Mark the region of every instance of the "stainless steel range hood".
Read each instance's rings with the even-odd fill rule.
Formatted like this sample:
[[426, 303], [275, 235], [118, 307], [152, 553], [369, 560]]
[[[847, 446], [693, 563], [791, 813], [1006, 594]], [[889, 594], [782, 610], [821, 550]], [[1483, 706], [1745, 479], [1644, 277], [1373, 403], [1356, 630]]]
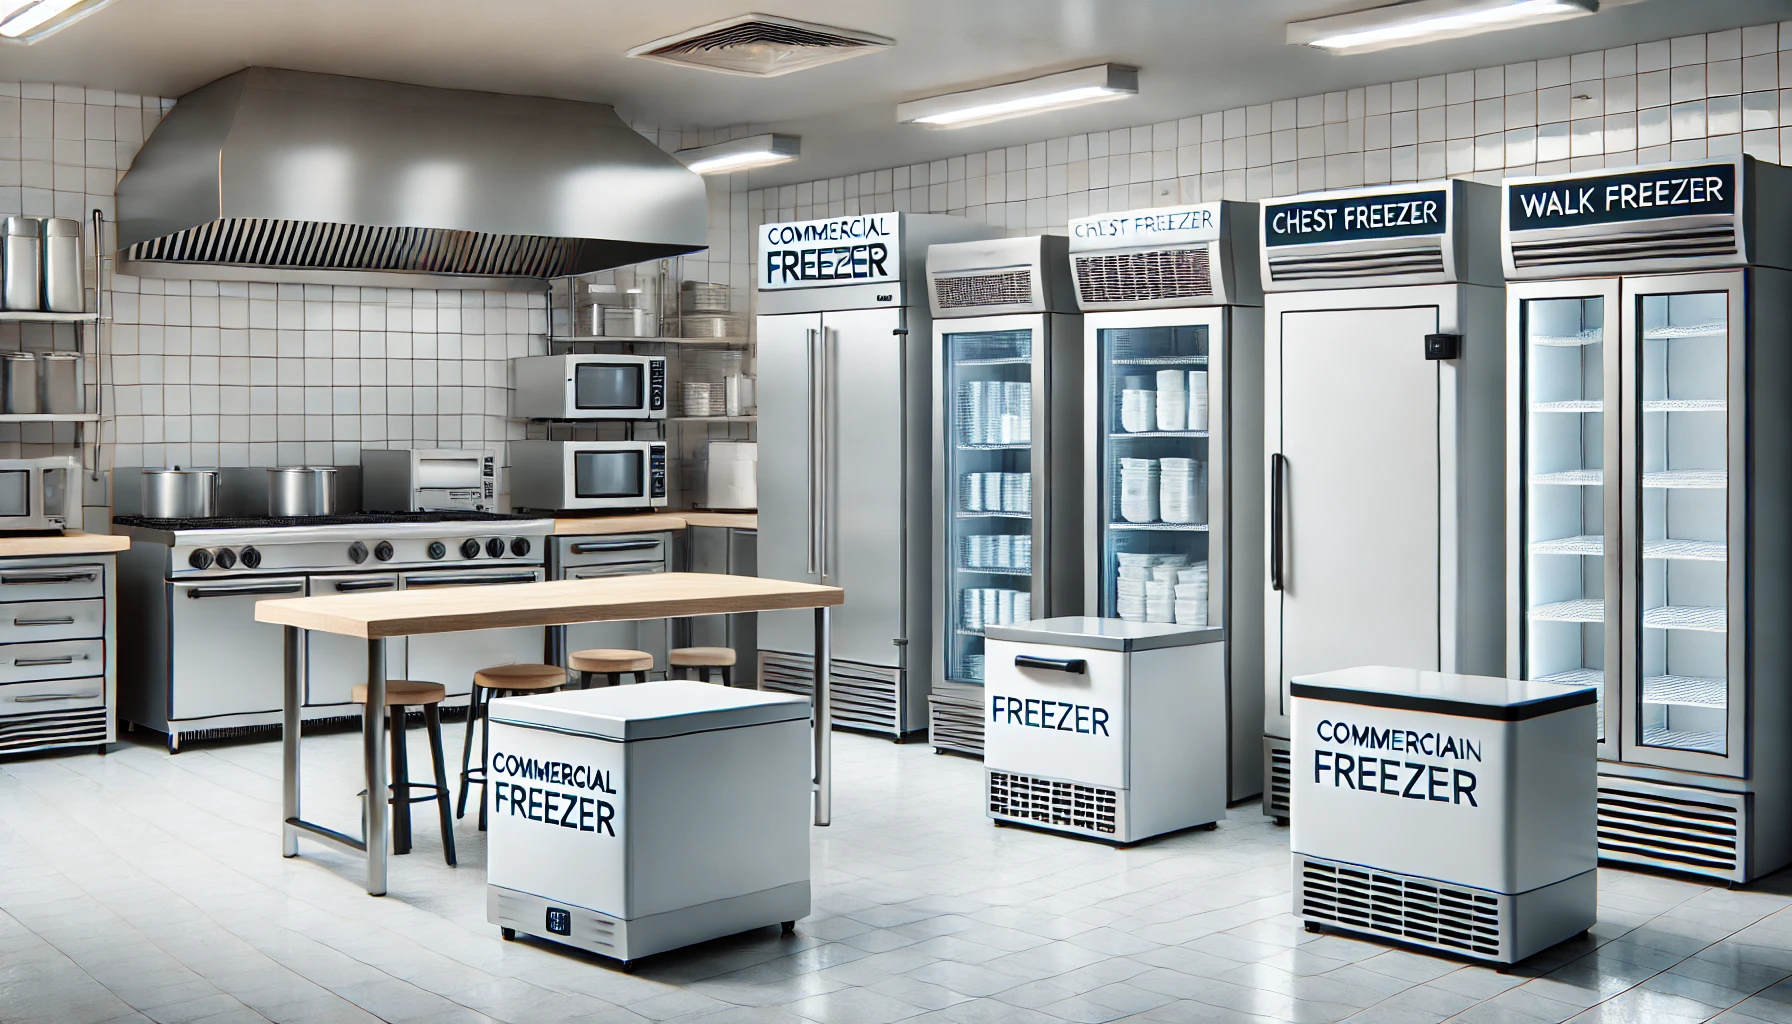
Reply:
[[608, 105], [422, 87], [374, 80], [250, 67], [191, 92], [160, 122], [117, 187], [119, 270], [141, 276], [394, 283], [422, 286], [431, 278], [462, 288], [581, 273], [699, 250], [705, 246], [707, 205], [702, 180], [623, 123]]

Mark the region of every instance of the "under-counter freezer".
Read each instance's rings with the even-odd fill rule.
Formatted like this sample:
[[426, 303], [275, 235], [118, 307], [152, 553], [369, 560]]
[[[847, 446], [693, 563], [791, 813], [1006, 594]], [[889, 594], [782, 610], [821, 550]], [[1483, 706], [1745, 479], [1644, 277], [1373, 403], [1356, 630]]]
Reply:
[[1792, 862], [1792, 654], [1785, 625], [1792, 610], [1792, 545], [1786, 519], [1792, 496], [1792, 416], [1786, 400], [1792, 386], [1792, 170], [1740, 156], [1607, 171], [1510, 179], [1505, 183], [1504, 252], [1509, 283], [1508, 658], [1515, 676], [1597, 686], [1600, 855], [1611, 860], [1747, 882]]

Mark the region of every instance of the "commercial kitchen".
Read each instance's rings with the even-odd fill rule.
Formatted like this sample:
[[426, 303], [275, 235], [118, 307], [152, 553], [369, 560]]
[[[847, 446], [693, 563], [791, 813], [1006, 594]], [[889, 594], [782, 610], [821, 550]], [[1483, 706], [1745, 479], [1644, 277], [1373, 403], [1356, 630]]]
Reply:
[[1277, 4], [984, 0], [777, 4], [288, 0], [0, 0], [0, 1022], [639, 1022], [781, 1024], [1072, 1022], [1792, 1022], [1792, 462], [1792, 10], [1781, 0], [1298, 0]]

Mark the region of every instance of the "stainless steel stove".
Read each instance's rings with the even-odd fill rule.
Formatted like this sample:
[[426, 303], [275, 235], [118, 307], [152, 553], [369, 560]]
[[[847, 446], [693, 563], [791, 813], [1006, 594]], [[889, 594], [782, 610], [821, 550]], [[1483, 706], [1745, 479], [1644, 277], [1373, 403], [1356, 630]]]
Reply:
[[[539, 581], [553, 520], [477, 512], [356, 513], [302, 518], [267, 517], [159, 519], [128, 515], [115, 516], [112, 529], [137, 541], [119, 560], [119, 708], [124, 721], [166, 733], [171, 752], [185, 739], [279, 726], [282, 688], [281, 629], [254, 621], [254, 603], [261, 599], [431, 587], [493, 585]], [[476, 630], [388, 641], [387, 676], [441, 682], [450, 694], [446, 706], [465, 705], [473, 670], [493, 665], [543, 660], [546, 649], [544, 629]], [[360, 712], [349, 700], [351, 687], [365, 677], [365, 647], [350, 638], [310, 633], [303, 659], [306, 719], [349, 717]]]

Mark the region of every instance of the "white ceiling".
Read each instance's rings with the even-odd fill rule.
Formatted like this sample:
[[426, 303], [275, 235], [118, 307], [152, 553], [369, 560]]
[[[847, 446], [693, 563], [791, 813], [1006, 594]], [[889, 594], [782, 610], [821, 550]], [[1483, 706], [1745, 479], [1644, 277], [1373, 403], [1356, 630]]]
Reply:
[[[1374, 5], [1372, 0], [677, 0], [655, 3], [608, 0], [122, 0], [38, 45], [0, 48], [0, 79], [76, 84], [170, 97], [252, 64], [452, 87], [610, 102], [633, 124], [707, 129], [748, 124], [803, 136], [803, 160], [752, 175], [753, 186], [826, 177], [1092, 130], [1159, 121], [1256, 102], [1776, 20], [1792, 11], [1788, 0], [1607, 0], [1599, 15], [1530, 29], [1351, 57], [1336, 57], [1283, 44], [1285, 21]], [[777, 78], [752, 79], [624, 58], [631, 47], [699, 24], [753, 11], [838, 25], [894, 37], [894, 49]], [[1140, 96], [1115, 103], [951, 132], [894, 124], [897, 101], [1104, 61], [1140, 66]]]

